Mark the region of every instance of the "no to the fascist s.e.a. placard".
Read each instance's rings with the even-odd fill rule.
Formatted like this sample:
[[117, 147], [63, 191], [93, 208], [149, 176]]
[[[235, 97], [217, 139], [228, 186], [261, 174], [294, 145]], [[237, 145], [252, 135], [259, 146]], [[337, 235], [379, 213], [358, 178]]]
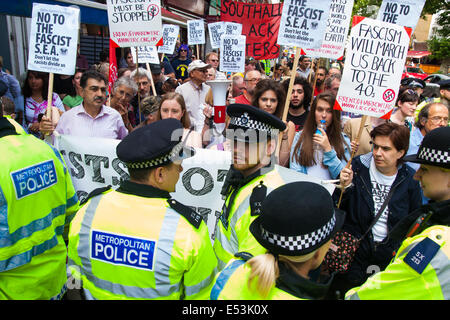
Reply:
[[193, 45], [204, 44], [205, 42], [205, 34], [204, 21], [200, 19], [198, 20], [191, 20], [187, 21], [188, 43], [189, 45]]
[[208, 24], [208, 28], [211, 45], [212, 48], [215, 49], [220, 47], [220, 41], [221, 37], [225, 32], [225, 22], [219, 21], [220, 22], [210, 23]]
[[28, 70], [32, 70], [46, 72], [69, 75], [73, 75], [75, 71], [78, 37], [80, 11], [78, 8], [55, 5], [49, 5], [38, 3], [33, 3], [30, 38], [28, 66]]
[[425, 0], [384, 0], [378, 12], [377, 20], [379, 20], [403, 26], [409, 27], [414, 30], [419, 19], [423, 7], [425, 3]]
[[220, 53], [220, 71], [225, 72], [245, 72], [245, 60], [246, 40], [246, 36], [242, 35], [223, 35], [221, 39]]
[[283, 4], [283, 8], [277, 42], [280, 45], [296, 46], [305, 49], [310, 48], [315, 49], [320, 48], [326, 27], [330, 9], [331, 0], [285, 0]]
[[158, 47], [158, 53], [171, 54], [173, 54], [178, 36], [179, 34], [179, 26], [177, 25], [165, 24], [163, 26], [163, 45]]
[[153, 46], [162, 44], [162, 27], [161, 0], [124, 1], [118, 0], [107, 0], [108, 21], [111, 39], [120, 47]]
[[345, 62], [342, 78], [336, 100], [335, 109], [370, 116], [389, 119], [395, 104], [400, 84], [401, 77], [406, 59], [410, 39], [411, 29], [377, 20], [361, 17], [354, 17], [354, 25], [351, 30], [350, 40], [347, 45]]

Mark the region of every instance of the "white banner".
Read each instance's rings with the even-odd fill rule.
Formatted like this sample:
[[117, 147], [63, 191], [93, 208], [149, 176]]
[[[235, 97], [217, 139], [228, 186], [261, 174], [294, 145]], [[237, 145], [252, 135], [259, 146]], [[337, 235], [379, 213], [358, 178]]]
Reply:
[[[74, 186], [81, 202], [94, 189], [111, 185], [113, 189], [118, 189], [121, 180], [129, 179], [128, 170], [122, 161], [117, 158], [116, 147], [120, 140], [97, 138], [80, 137], [65, 135], [56, 135], [55, 146], [63, 156], [70, 172]], [[202, 149], [196, 149], [195, 156], [184, 160], [182, 164], [183, 169], [176, 187], [176, 191], [170, 195], [183, 204], [194, 208], [198, 213], [202, 215], [208, 227], [212, 239], [215, 228], [216, 222], [221, 212], [224, 201], [220, 193], [227, 173], [231, 163], [231, 152]], [[275, 166], [275, 169], [282, 173], [283, 177], [289, 177], [286, 183], [297, 181], [308, 181], [321, 184], [332, 194], [335, 186], [331, 184], [322, 184], [320, 180], [315, 178], [283, 167]]]
[[123, 47], [155, 46], [162, 38], [162, 24], [161, 5], [160, 0], [119, 1], [117, 0], [107, 0], [108, 21], [110, 33], [110, 37], [118, 46]]
[[[138, 62], [141, 63], [147, 63], [158, 64], [160, 63], [156, 46], [146, 46], [144, 47], [136, 47], [133, 49], [131, 51], [134, 63]], [[136, 60], [136, 50], [138, 54], [138, 60]]]
[[177, 25], [164, 24], [163, 27], [163, 45], [158, 47], [158, 53], [171, 54], [173, 54], [178, 36], [179, 34], [179, 28], [181, 28]]
[[425, 0], [384, 0], [378, 12], [377, 20], [379, 20], [411, 28], [414, 32], [414, 30], [420, 17], [421, 12], [425, 3]]
[[409, 45], [410, 35], [404, 27], [368, 18], [356, 17], [359, 22], [351, 29], [350, 40], [347, 45], [345, 63], [342, 78], [336, 100], [335, 109], [340, 109], [344, 111], [365, 115], [389, 119], [395, 105]]
[[219, 67], [221, 72], [245, 72], [245, 63], [246, 41], [246, 36], [242, 35], [224, 35], [221, 37], [220, 54], [220, 62]]
[[28, 70], [32, 70], [44, 72], [50, 72], [58, 74], [73, 75], [75, 71], [77, 50], [80, 14], [79, 8], [54, 5], [49, 5], [38, 3], [33, 3], [30, 38], [28, 61]]
[[343, 56], [344, 51], [347, 38], [348, 38], [348, 33], [354, 0], [332, 0], [329, 17], [328, 18], [326, 30], [324, 34], [322, 45], [319, 49], [304, 49], [307, 56], [314, 57], [319, 57], [333, 59], [338, 59]]
[[197, 20], [191, 20], [187, 21], [188, 44], [189, 45], [205, 44], [205, 36], [204, 21], [201, 19]]
[[213, 49], [221, 47], [220, 46], [220, 41], [221, 37], [225, 32], [225, 22], [220, 22], [210, 23], [208, 24], [208, 28], [211, 45]]
[[320, 48], [325, 30], [326, 28], [331, 4], [331, 0], [322, 0], [318, 1], [308, 0], [286, 0], [283, 4], [283, 8], [278, 36], [277, 43], [281, 45], [295, 46], [305, 49], [316, 49]]

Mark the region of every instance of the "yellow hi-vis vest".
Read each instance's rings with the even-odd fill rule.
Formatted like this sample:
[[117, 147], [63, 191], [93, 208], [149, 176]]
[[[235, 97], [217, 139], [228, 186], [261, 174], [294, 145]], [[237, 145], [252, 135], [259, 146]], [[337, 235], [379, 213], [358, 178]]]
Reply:
[[211, 291], [210, 298], [212, 300], [303, 300], [282, 290], [274, 286], [269, 292], [266, 298], [264, 297], [257, 291], [256, 286], [257, 280], [256, 278], [252, 280], [251, 286], [249, 286], [248, 281], [250, 276], [251, 270], [250, 266], [243, 260], [231, 260], [223, 270], [217, 275], [215, 283]]
[[[0, 136], [0, 299], [16, 299], [27, 300], [61, 298], [65, 291], [65, 286], [67, 279], [66, 264], [67, 252], [63, 236], [64, 226], [68, 227], [70, 220], [75, 214], [78, 207], [78, 200], [67, 168], [59, 152], [34, 136], [21, 133]], [[6, 119], [0, 117], [0, 129], [12, 125], [6, 124]]]
[[402, 299], [411, 300], [424, 300], [428, 299], [435, 300], [450, 300], [450, 227], [444, 226], [433, 226], [428, 228], [421, 233], [413, 237], [408, 238], [403, 242], [394, 259], [387, 267], [384, 271], [377, 273], [369, 278], [362, 286], [349, 290], [346, 294], [346, 300], [398, 300]]
[[257, 215], [251, 215], [250, 198], [254, 188], [264, 185], [267, 189], [266, 196], [273, 190], [280, 186], [285, 184], [292, 179], [287, 175], [290, 170], [276, 166], [271, 171], [263, 175], [257, 176], [238, 191], [233, 204], [229, 204], [231, 196], [234, 190], [230, 193], [225, 202], [225, 206], [229, 206], [229, 213], [228, 218], [224, 217], [224, 210], [222, 213], [215, 230], [214, 250], [218, 259], [218, 263], [219, 271], [222, 270], [229, 261], [234, 258], [234, 254], [241, 252], [247, 252], [255, 256], [265, 253], [266, 249], [260, 245], [249, 231], [250, 224], [256, 219]]
[[[205, 222], [194, 211], [188, 211], [196, 222], [185, 218], [185, 212], [180, 213], [183, 209], [190, 209], [171, 199], [146, 197], [114, 191], [108, 191], [92, 198], [85, 204], [72, 221], [69, 234], [69, 267], [75, 279], [81, 279], [87, 299], [208, 299], [216, 272], [217, 262]], [[177, 211], [171, 208], [176, 203], [183, 208]]]

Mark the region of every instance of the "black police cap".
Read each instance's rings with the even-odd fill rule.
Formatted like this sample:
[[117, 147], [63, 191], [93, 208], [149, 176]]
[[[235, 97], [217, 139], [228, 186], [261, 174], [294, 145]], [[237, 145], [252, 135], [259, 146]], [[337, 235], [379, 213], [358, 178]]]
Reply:
[[450, 89], [450, 79], [446, 79], [448, 80], [442, 80], [438, 82], [440, 83], [438, 83], [440, 87], [440, 89]]
[[124, 162], [129, 169], [148, 169], [166, 165], [177, 160], [180, 160], [194, 155], [194, 149], [185, 146], [181, 140], [182, 138], [183, 128], [180, 121], [171, 118], [157, 121], [133, 131], [124, 138], [117, 146], [116, 151], [118, 158]]
[[[265, 133], [268, 135], [276, 135], [280, 132], [286, 129], [285, 123], [277, 117], [265, 111], [251, 105], [239, 104], [232, 104], [227, 107], [227, 113], [230, 118], [228, 129], [242, 129], [243, 133], [253, 129], [255, 133]], [[240, 137], [239, 133], [235, 132], [232, 138], [239, 140], [251, 141], [248, 135]], [[227, 138], [231, 138], [228, 132], [227, 133]]]

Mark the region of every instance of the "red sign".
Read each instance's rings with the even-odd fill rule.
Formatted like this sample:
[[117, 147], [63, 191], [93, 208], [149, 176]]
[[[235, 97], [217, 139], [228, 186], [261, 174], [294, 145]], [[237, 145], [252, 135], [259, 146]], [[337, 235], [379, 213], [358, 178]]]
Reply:
[[278, 34], [282, 11], [282, 4], [260, 4], [246, 3], [227, 0], [223, 0], [221, 7], [221, 21], [233, 22], [243, 24], [242, 34], [246, 36], [246, 56], [250, 56], [258, 60], [279, 58], [280, 47], [277, 43]]

